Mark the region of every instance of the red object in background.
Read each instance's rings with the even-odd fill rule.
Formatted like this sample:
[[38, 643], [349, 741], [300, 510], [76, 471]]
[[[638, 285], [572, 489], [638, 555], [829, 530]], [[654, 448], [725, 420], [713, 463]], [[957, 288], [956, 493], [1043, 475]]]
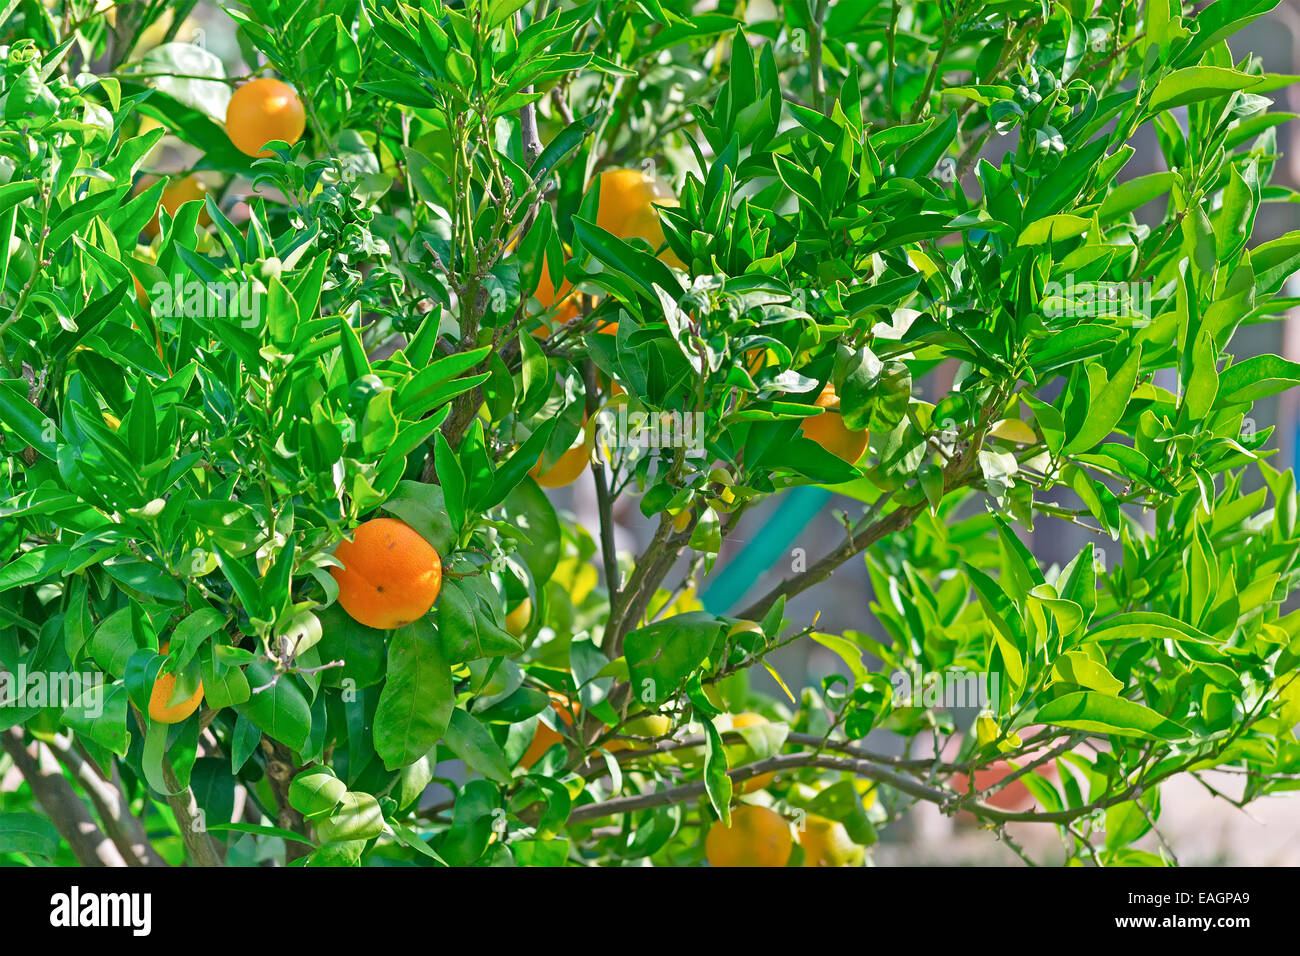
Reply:
[[[1000, 790], [984, 799], [988, 805], [1000, 809], [1015, 812], [1022, 812], [1034, 808], [1036, 802], [1025, 783], [1023, 774]], [[1015, 771], [1007, 760], [999, 760], [987, 767], [976, 771], [974, 775], [975, 787], [977, 791], [987, 790]], [[954, 790], [963, 794], [968, 793], [971, 775], [967, 773], [954, 774], [951, 782]], [[1051, 781], [1058, 780], [1058, 772], [1055, 763], [1051, 762], [1040, 766], [1031, 771]]]

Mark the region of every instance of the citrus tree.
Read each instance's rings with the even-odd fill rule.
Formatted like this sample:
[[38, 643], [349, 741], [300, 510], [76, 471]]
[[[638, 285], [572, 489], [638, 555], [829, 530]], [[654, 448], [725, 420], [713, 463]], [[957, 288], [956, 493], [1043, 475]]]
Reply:
[[[1300, 263], [1300, 232], [1253, 242], [1260, 204], [1296, 200], [1269, 180], [1279, 155], [1270, 95], [1289, 82], [1229, 43], [1275, 3], [1216, 0], [1194, 15], [1178, 0], [717, 3], [521, 0], [260, 0], [209, 7], [22, 0], [4, 4], [0, 200], [0, 650], [4, 770], [25, 782], [0, 798], [0, 858], [24, 862], [366, 865], [848, 865], [862, 862], [881, 828], [924, 801], [997, 829], [1031, 821], [1060, 835], [1054, 863], [1163, 864], [1170, 855], [1134, 847], [1159, 821], [1162, 782], [1190, 773], [1238, 804], [1296, 786], [1300, 617], [1283, 609], [1297, 579], [1296, 493], [1251, 405], [1300, 382], [1300, 367], [1273, 355], [1238, 355], [1234, 333], [1285, 313], [1284, 282]], [[695, 593], [742, 516], [801, 484], [832, 488], [845, 503], [842, 534], [730, 617], [705, 611]], [[831, 634], [786, 602], [862, 560], [873, 584], [854, 629]], [[843, 658], [843, 670], [814, 687], [789, 686], [768, 655], [814, 641]], [[1017, 531], [1066, 523], [1083, 528], [1088, 543], [1065, 565], [1043, 566]], [[600, 523], [588, 529], [554, 505], [546, 490], [571, 485], [594, 497]], [[616, 547], [614, 513], [632, 509], [648, 528], [634, 554]], [[955, 673], [987, 689], [972, 717], [945, 697]], [[1134, 139], [1154, 135], [1161, 161], [1136, 175]]]

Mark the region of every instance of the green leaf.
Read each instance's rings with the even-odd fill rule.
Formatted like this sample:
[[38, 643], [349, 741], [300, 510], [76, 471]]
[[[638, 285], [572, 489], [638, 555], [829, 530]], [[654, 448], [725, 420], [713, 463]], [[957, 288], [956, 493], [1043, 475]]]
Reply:
[[1192, 66], [1177, 70], [1165, 76], [1157, 85], [1151, 97], [1148, 107], [1149, 113], [1156, 113], [1208, 99], [1224, 97], [1233, 92], [1247, 89], [1261, 82], [1261, 77], [1248, 75], [1234, 70], [1211, 66]]
[[449, 666], [440, 649], [438, 632], [426, 619], [393, 631], [389, 646], [387, 675], [375, 716], [373, 730], [375, 750], [390, 770], [410, 764], [428, 752], [445, 732], [454, 707], [454, 693]]
[[290, 805], [308, 818], [331, 812], [338, 806], [347, 791], [347, 784], [337, 778], [329, 767], [319, 766], [309, 768], [298, 773], [290, 783], [288, 797]]
[[1192, 641], [1205, 644], [1213, 643], [1211, 638], [1193, 626], [1168, 615], [1155, 612], [1131, 612], [1113, 616], [1103, 621], [1091, 629], [1085, 637], [1085, 641], [1150, 640]]
[[1058, 658], [1053, 665], [1053, 680], [1076, 684], [1109, 695], [1118, 695], [1124, 688], [1124, 684], [1113, 676], [1104, 664], [1094, 659], [1083, 651], [1070, 651]]
[[722, 742], [721, 735], [712, 720], [704, 720], [703, 724], [707, 733], [707, 739], [704, 776], [707, 794], [714, 811], [726, 827], [731, 827], [730, 805], [733, 793], [733, 785], [728, 773], [728, 763], [727, 754]]
[[207, 829], [213, 832], [225, 832], [230, 831], [289, 840], [295, 842], [310, 845], [314, 845], [310, 839], [292, 831], [270, 826], [244, 823], [212, 824]]
[[130, 744], [131, 736], [128, 728], [129, 700], [125, 684], [120, 681], [107, 686], [101, 685], [84, 688], [81, 694], [63, 711], [62, 720], [73, 730], [120, 757], [126, 757]]
[[56, 827], [45, 817], [35, 813], [9, 812], [0, 814], [0, 853], [18, 853], [50, 860], [56, 856], [63, 841]]
[[508, 782], [512, 776], [510, 765], [500, 747], [484, 725], [463, 709], [453, 709], [448, 726], [443, 736], [443, 743], [471, 769], [499, 782]]
[[189, 615], [177, 625], [170, 638], [169, 656], [175, 660], [175, 667], [182, 668], [186, 665], [198, 650], [201, 642], [225, 626], [226, 616], [211, 608], [200, 608]]
[[1228, 367], [1219, 374], [1219, 391], [1214, 403], [1215, 409], [1231, 405], [1252, 403], [1257, 400], [1286, 390], [1300, 383], [1300, 365], [1272, 354], [1265, 354], [1251, 357]]
[[246, 702], [236, 705], [236, 710], [258, 726], [267, 735], [284, 744], [294, 751], [302, 751], [306, 745], [311, 731], [311, 711], [307, 700], [293, 683], [293, 679], [283, 674], [277, 681], [275, 671], [265, 662], [257, 661], [248, 665], [245, 673], [253, 691]]
[[1188, 730], [1144, 705], [1122, 698], [1089, 691], [1083, 691], [1065, 695], [1050, 701], [1038, 709], [1035, 722], [1100, 733], [1149, 739], [1177, 740], [1189, 736]]
[[506, 630], [499, 620], [499, 609], [495, 606], [503, 603], [489, 582], [481, 578], [460, 580], [450, 579], [444, 585], [438, 601], [437, 614], [440, 647], [445, 658], [450, 663], [459, 663], [483, 658], [515, 654], [522, 650], [521, 641]]
[[0, 379], [0, 422], [14, 431], [20, 440], [31, 446], [47, 459], [54, 460], [62, 437], [53, 421], [38, 410], [28, 399], [29, 383], [24, 379]]
[[377, 798], [369, 793], [348, 791], [342, 795], [337, 810], [327, 818], [314, 822], [314, 828], [317, 836], [322, 844], [369, 840], [383, 833], [385, 826], [384, 817]]
[[1104, 223], [1125, 215], [1156, 199], [1169, 193], [1176, 180], [1175, 174], [1167, 170], [1138, 177], [1116, 185], [1107, 196], [1102, 204], [1099, 216]]
[[455, 544], [456, 536], [445, 507], [443, 490], [438, 485], [410, 480], [400, 481], [393, 493], [383, 504], [384, 509], [408, 524], [429, 542], [440, 555], [448, 554]]
[[624, 645], [634, 696], [647, 706], [666, 700], [710, 652], [727, 625], [706, 612], [698, 611], [678, 615], [633, 631], [626, 635]]
[[1024, 227], [1017, 240], [1017, 246], [1040, 246], [1052, 242], [1057, 242], [1078, 236], [1088, 231], [1093, 220], [1069, 214], [1059, 214], [1040, 219]]
[[1087, 413], [1078, 433], [1065, 445], [1065, 454], [1071, 454], [1091, 448], [1109, 436], [1122, 417], [1131, 397], [1140, 366], [1142, 350], [1138, 345], [1128, 355], [1113, 377], [1101, 388], [1099, 394], [1090, 397]]

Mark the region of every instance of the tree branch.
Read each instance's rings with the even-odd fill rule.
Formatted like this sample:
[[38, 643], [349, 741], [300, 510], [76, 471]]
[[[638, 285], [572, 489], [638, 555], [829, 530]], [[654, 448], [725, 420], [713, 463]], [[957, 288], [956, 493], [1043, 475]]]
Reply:
[[0, 742], [31, 789], [33, 794], [71, 849], [80, 864], [88, 867], [125, 866], [126, 862], [117, 848], [99, 827], [84, 803], [64, 777], [56, 761], [50, 755], [49, 765], [42, 759], [48, 752], [41, 743], [36, 743], [29, 749], [23, 745], [22, 730], [16, 727], [0, 733]]
[[58, 760], [74, 777], [88, 794], [105, 831], [122, 856], [127, 866], [167, 866], [166, 862], [150, 843], [139, 820], [131, 812], [121, 789], [121, 781], [114, 765], [113, 780], [105, 779], [97, 768], [79, 752], [71, 738], [59, 735], [46, 744]]

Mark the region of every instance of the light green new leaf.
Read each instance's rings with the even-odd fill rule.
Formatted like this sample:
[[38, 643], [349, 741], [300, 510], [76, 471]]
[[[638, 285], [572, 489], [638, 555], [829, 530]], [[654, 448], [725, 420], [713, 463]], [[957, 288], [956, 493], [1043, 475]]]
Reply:
[[1098, 394], [1090, 398], [1087, 414], [1079, 431], [1065, 446], [1065, 454], [1071, 454], [1091, 448], [1108, 437], [1122, 417], [1132, 394], [1140, 365], [1142, 350], [1140, 345], [1130, 353], [1112, 378], [1103, 386]]
[[1156, 113], [1208, 99], [1226, 96], [1235, 91], [1248, 89], [1261, 81], [1260, 77], [1247, 75], [1233, 70], [1210, 66], [1193, 66], [1177, 70], [1167, 75], [1158, 83], [1152, 95], [1148, 108], [1150, 113]]
[[1034, 722], [1099, 733], [1142, 738], [1172, 740], [1186, 738], [1189, 734], [1188, 730], [1146, 706], [1126, 699], [1090, 691], [1082, 691], [1065, 695], [1050, 701], [1038, 709]]
[[1125, 687], [1105, 666], [1082, 651], [1070, 651], [1063, 655], [1053, 663], [1052, 680], [1076, 684], [1109, 695], [1118, 695]]

